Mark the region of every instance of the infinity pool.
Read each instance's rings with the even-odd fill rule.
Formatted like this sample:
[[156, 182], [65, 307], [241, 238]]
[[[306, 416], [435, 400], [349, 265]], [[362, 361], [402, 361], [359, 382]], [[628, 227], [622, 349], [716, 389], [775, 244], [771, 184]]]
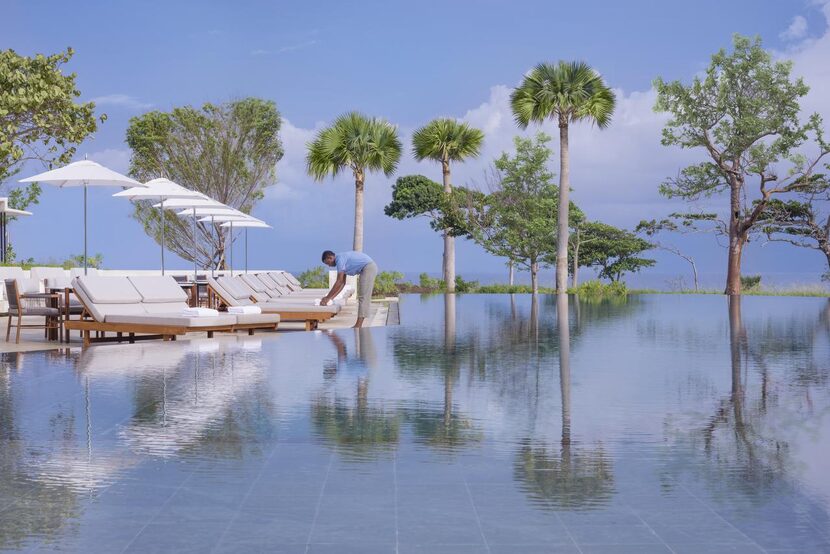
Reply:
[[830, 552], [830, 305], [827, 299], [751, 297], [731, 302], [720, 296], [634, 296], [619, 302], [591, 302], [549, 296], [404, 296], [399, 327], [109, 346], [55, 353], [4, 355], [0, 374], [0, 550], [96, 552], [557, 553], [781, 553]]

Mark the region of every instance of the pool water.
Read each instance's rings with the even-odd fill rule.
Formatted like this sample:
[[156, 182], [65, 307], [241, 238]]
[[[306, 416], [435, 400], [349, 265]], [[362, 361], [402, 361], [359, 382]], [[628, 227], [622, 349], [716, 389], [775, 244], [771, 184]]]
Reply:
[[93, 552], [566, 553], [794, 553], [830, 551], [830, 300], [817, 298], [644, 295], [616, 301], [523, 295], [403, 296], [398, 327], [94, 347], [66, 352], [4, 355], [0, 369], [0, 550]]

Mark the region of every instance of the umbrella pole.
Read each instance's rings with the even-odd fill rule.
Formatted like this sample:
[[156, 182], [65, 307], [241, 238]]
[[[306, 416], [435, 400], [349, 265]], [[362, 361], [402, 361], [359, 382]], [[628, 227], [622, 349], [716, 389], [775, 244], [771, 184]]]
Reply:
[[6, 214], [4, 211], [0, 216], [0, 227], [2, 228], [0, 231], [1, 235], [0, 236], [0, 245], [2, 248], [2, 253], [0, 253], [2, 261], [5, 264], [7, 260], [7, 253], [6, 226]]
[[245, 274], [249, 273], [248, 272], [248, 227], [245, 227]]
[[86, 276], [88, 272], [87, 245], [87, 184], [88, 183], [84, 182], [84, 275]]
[[194, 206], [192, 209], [193, 213], [192, 214], [193, 218], [192, 235], [194, 245], [194, 284], [197, 280], [197, 259], [196, 236], [196, 209]]
[[165, 232], [165, 228], [164, 205], [164, 198], [162, 196], [160, 206], [161, 230], [161, 271], [162, 277], [165, 273], [164, 256]]
[[230, 274], [232, 278], [233, 276], [233, 222], [231, 219], [230, 224], [230, 238], [229, 236], [230, 244]]
[[[212, 229], [216, 232], [217, 236], [217, 244], [219, 244], [220, 235], [218, 231], [216, 231], [215, 224], [215, 216], [211, 214], [211, 219]], [[211, 265], [211, 278], [215, 277], [215, 266], [216, 264], [212, 262]]]

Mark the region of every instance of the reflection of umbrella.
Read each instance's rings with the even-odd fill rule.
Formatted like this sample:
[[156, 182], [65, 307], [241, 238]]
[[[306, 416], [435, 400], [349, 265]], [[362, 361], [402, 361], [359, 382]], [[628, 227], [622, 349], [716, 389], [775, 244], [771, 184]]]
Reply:
[[196, 243], [196, 226], [197, 210], [200, 208], [208, 208], [228, 211], [234, 209], [215, 200], [208, 198], [194, 198], [190, 199], [182, 198], [170, 200], [163, 205], [158, 203], [152, 207], [162, 207], [166, 209], [175, 209], [188, 208], [191, 212], [191, 217], [193, 217], [192, 238], [194, 246], [193, 260], [194, 264], [194, 281], [197, 281], [198, 263], [195, 249]]
[[[245, 273], [248, 274], [248, 228], [272, 228], [271, 226], [259, 220], [246, 220], [234, 221], [232, 220], [221, 225], [223, 227], [230, 226], [232, 234], [233, 226], [242, 227], [245, 229], [245, 238], [244, 242], [245, 250]], [[233, 248], [233, 244], [231, 240], [231, 257], [232, 259]]]
[[161, 270], [163, 276], [165, 272], [164, 259], [165, 231], [164, 205], [166, 199], [193, 199], [197, 198], [208, 199], [205, 195], [199, 192], [188, 189], [165, 178], [158, 178], [147, 182], [143, 187], [134, 187], [120, 192], [113, 195], [115, 197], [125, 197], [133, 199], [142, 200], [156, 199], [160, 201], [161, 244]]
[[0, 198], [0, 260], [2, 263], [6, 263], [8, 241], [7, 228], [8, 216], [11, 215], [12, 217], [21, 216], [29, 216], [33, 214], [31, 212], [10, 208], [8, 204], [8, 198]]
[[84, 271], [87, 272], [87, 190], [88, 186], [117, 186], [144, 187], [141, 183], [118, 173], [90, 160], [85, 160], [71, 163], [63, 167], [49, 171], [21, 180], [23, 183], [38, 182], [50, 184], [62, 188], [66, 187], [83, 186], [84, 190]]

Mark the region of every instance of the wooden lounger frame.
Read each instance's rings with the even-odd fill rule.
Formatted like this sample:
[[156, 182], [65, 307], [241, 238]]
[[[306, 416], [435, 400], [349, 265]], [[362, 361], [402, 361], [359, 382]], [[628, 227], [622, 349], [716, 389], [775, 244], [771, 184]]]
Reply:
[[[65, 322], [65, 329], [81, 331], [83, 339], [83, 346], [88, 347], [93, 343], [116, 342], [126, 342], [133, 343], [138, 340], [161, 339], [165, 341], [175, 341], [178, 335], [184, 335], [190, 332], [206, 332], [209, 339], [213, 337], [215, 332], [233, 332], [241, 330], [247, 330], [249, 335], [253, 335], [255, 330], [276, 330], [279, 323], [256, 323], [197, 327], [100, 322], [94, 319], [83, 300], [77, 297], [83, 306], [83, 312], [80, 320], [69, 320]], [[104, 336], [108, 332], [117, 334], [110, 337]], [[96, 332], [96, 337], [91, 335], [92, 330]]]
[[[305, 330], [309, 331], [317, 329], [320, 322], [324, 322], [330, 319], [335, 315], [334, 313], [308, 312], [304, 312], [301, 310], [281, 311], [277, 310], [270, 310], [262, 313], [279, 314], [281, 321], [303, 321], [305, 324]], [[216, 309], [226, 309], [229, 305], [225, 300], [220, 293], [215, 290], [209, 283], [208, 286], [208, 305]], [[250, 300], [256, 305], [256, 300], [250, 296]]]

